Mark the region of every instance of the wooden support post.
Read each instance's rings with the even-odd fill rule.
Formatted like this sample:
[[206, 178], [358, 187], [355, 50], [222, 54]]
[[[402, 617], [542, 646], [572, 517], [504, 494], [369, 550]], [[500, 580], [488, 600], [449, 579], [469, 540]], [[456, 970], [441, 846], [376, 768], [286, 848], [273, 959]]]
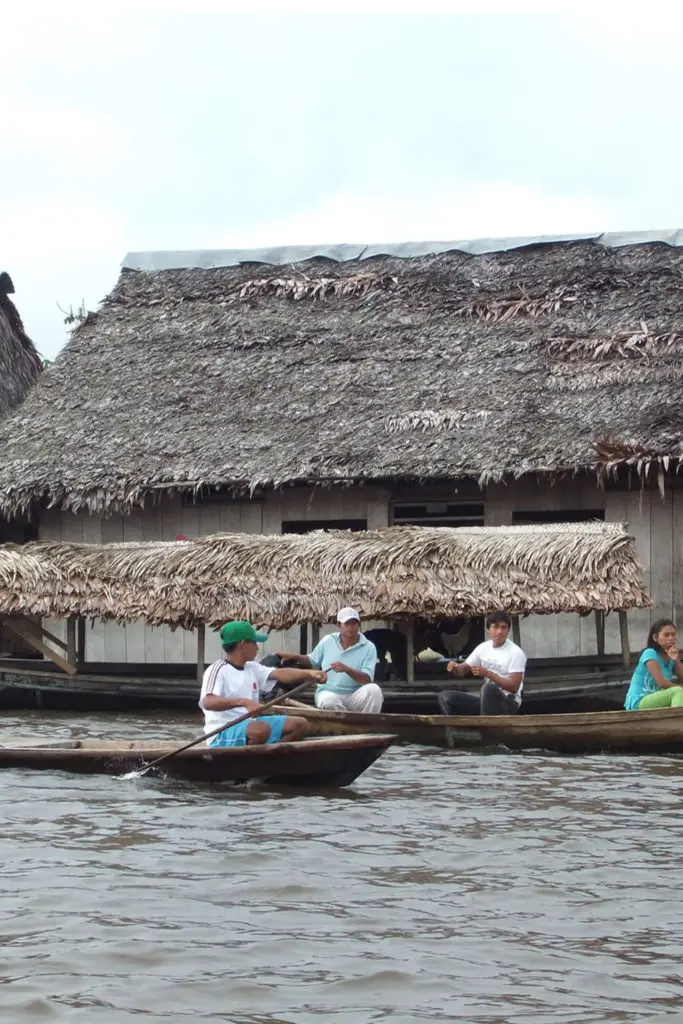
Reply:
[[630, 647], [628, 631], [628, 626], [627, 613], [623, 610], [619, 610], [619, 619], [622, 659], [624, 668], [628, 670], [630, 667]]
[[520, 627], [520, 621], [519, 616], [512, 616], [512, 629], [513, 641], [516, 645], [521, 646]]
[[311, 649], [313, 649], [318, 643], [320, 639], [320, 628], [321, 628], [319, 623], [311, 623]]
[[71, 615], [67, 619], [66, 627], [67, 641], [66, 650], [67, 660], [73, 664], [76, 664], [77, 660], [76, 639], [76, 621], [75, 616]]
[[407, 682], [410, 684], [414, 683], [415, 676], [414, 665], [414, 620], [411, 618], [406, 621], [406, 644], [407, 666]]
[[77, 662], [80, 664], [84, 664], [86, 659], [86, 620], [82, 617], [77, 617]]
[[308, 654], [308, 625], [305, 623], [299, 626], [299, 654]]
[[205, 666], [205, 626], [203, 623], [197, 626], [197, 650], [196, 673], [197, 682], [201, 683], [203, 677]]
[[605, 612], [596, 609], [595, 614], [596, 640], [597, 650], [598, 655], [605, 655]]
[[20, 618], [12, 618], [8, 617], [3, 620], [4, 626], [22, 639], [46, 658], [51, 661], [69, 675], [74, 675], [78, 672], [76, 666], [64, 658], [53, 649], [44, 644], [35, 632], [36, 628], [34, 624], [26, 629], [26, 621]]

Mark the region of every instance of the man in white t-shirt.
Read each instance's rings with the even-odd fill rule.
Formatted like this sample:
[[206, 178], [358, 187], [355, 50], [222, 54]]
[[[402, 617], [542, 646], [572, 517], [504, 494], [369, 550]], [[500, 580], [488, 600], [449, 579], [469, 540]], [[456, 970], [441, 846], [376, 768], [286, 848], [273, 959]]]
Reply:
[[521, 705], [526, 656], [519, 646], [508, 639], [512, 623], [511, 617], [505, 612], [493, 612], [486, 617], [486, 627], [489, 639], [478, 645], [463, 662], [450, 661], [446, 669], [452, 674], [458, 676], [472, 675], [485, 680], [478, 695], [448, 690], [439, 693], [437, 699], [441, 710], [447, 715], [488, 715], [515, 714]]
[[[267, 635], [257, 633], [252, 625], [245, 621], [234, 621], [225, 624], [219, 631], [225, 657], [209, 666], [204, 673], [199, 704], [205, 719], [204, 732], [208, 733], [258, 708], [261, 696], [272, 690], [277, 682], [294, 684], [310, 679], [319, 685], [325, 682], [325, 672], [307, 669], [266, 667], [255, 661], [259, 643], [267, 640]], [[244, 721], [220, 732], [207, 741], [209, 746], [237, 746], [295, 741], [304, 738], [310, 730], [309, 723], [301, 717], [280, 715], [266, 715]]]

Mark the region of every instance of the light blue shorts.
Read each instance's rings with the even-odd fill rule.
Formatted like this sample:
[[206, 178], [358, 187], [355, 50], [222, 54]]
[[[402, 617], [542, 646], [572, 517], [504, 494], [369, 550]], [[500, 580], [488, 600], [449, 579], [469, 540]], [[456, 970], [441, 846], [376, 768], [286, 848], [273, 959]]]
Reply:
[[267, 744], [280, 742], [286, 718], [283, 714], [272, 716], [260, 716], [256, 719], [246, 720], [239, 724], [226, 729], [212, 737], [208, 742], [209, 747], [230, 747], [243, 746], [247, 744], [247, 728], [254, 720], [268, 724], [270, 728], [270, 735]]

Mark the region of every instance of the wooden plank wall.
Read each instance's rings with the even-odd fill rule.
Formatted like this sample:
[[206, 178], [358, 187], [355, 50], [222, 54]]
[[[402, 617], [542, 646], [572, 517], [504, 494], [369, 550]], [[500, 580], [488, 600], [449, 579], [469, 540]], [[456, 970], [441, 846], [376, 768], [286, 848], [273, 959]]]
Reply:
[[[184, 506], [178, 497], [125, 517], [100, 518], [47, 512], [40, 525], [40, 539], [99, 542], [163, 539], [174, 540], [177, 535], [192, 537], [223, 531], [280, 533], [282, 520], [367, 519], [369, 529], [389, 525], [391, 493], [383, 488], [372, 486], [330, 490], [294, 488], [270, 495], [261, 501]], [[631, 650], [641, 649], [651, 620], [668, 615], [683, 623], [683, 539], [679, 525], [683, 520], [683, 490], [668, 491], [663, 501], [655, 491], [602, 491], [589, 481], [571, 481], [555, 487], [524, 479], [507, 485], [491, 485], [486, 492], [485, 515], [487, 526], [511, 523], [513, 510], [544, 509], [551, 510], [604, 508], [606, 520], [629, 522], [645, 572], [645, 579], [654, 601], [654, 609], [628, 613]], [[87, 630], [88, 660], [143, 663], [176, 662], [194, 663], [196, 655], [195, 634], [163, 627], [153, 629], [136, 622], [122, 627], [113, 623], [100, 623]], [[594, 617], [560, 616], [530, 616], [521, 622], [521, 641], [529, 657], [563, 657], [596, 653]], [[265, 648], [265, 653], [281, 647], [298, 650], [299, 628], [274, 632]], [[606, 652], [617, 654], [620, 650], [618, 618], [615, 613], [606, 617]], [[220, 655], [217, 635], [207, 633], [206, 658], [212, 660]], [[46, 627], [63, 637], [64, 625], [46, 621]], [[323, 627], [322, 634], [334, 630], [333, 625]]]
[[[513, 511], [536, 511], [583, 510], [604, 509], [605, 494], [588, 480], [576, 480], [556, 486], [530, 479], [523, 479], [507, 484], [491, 485], [487, 490], [485, 509], [485, 525], [511, 525]], [[596, 636], [593, 616], [583, 619], [573, 615], [551, 615], [547, 616], [530, 616], [523, 618], [520, 625], [521, 643], [528, 657], [569, 657], [596, 653]]]
[[[55, 512], [46, 513], [40, 524], [40, 539], [93, 543], [109, 543], [125, 541], [175, 540], [178, 535], [190, 537], [223, 531], [262, 533], [262, 503], [235, 503], [226, 507], [213, 505], [184, 507], [178, 496], [157, 506], [134, 510], [132, 514], [104, 519], [98, 517]], [[196, 659], [196, 633], [183, 630], [172, 630], [168, 627], [150, 627], [138, 622], [120, 625], [113, 622], [98, 622], [86, 629], [86, 657], [90, 661], [127, 662], [139, 663], [184, 662], [194, 663]], [[61, 636], [65, 630], [64, 624], [54, 621], [46, 626]]]
[[[655, 490], [636, 491], [608, 491], [606, 495], [606, 519], [613, 521], [628, 521], [630, 532], [635, 536], [638, 555], [644, 568], [645, 583], [654, 603], [651, 609], [637, 610], [628, 613], [630, 647], [634, 652], [644, 648], [650, 624], [658, 618], [666, 617], [683, 624], [683, 546], [679, 537], [683, 513], [683, 490], [667, 490], [663, 499]], [[609, 653], [619, 650], [619, 629], [617, 615], [611, 615], [606, 618], [606, 648]]]
[[[288, 520], [311, 521], [330, 519], [367, 519], [367, 529], [377, 529], [389, 525], [390, 492], [384, 488], [369, 486], [333, 490], [326, 488], [292, 488], [279, 493], [267, 494], [264, 509], [264, 533], [281, 533], [281, 523]], [[273, 631], [264, 647], [267, 652], [282, 649], [298, 652], [299, 648], [299, 627], [284, 631]], [[324, 624], [319, 632], [321, 636], [334, 632], [337, 627], [333, 624]], [[364, 628], [385, 624], [371, 620], [363, 623]]]
[[[626, 521], [636, 541], [637, 552], [644, 569], [645, 584], [653, 599], [653, 608], [628, 612], [630, 646], [634, 652], [643, 648], [651, 622], [660, 617], [672, 617], [683, 624], [683, 542], [680, 525], [683, 521], [683, 490], [667, 490], [663, 500], [657, 491], [624, 490], [603, 492], [589, 480], [566, 482], [556, 487], [524, 480], [509, 485], [489, 487], [486, 504], [486, 525], [502, 525], [511, 522], [513, 509], [604, 509], [605, 521]], [[556, 657], [596, 654], [596, 643], [594, 617], [558, 616], [528, 616], [521, 624], [522, 644], [529, 657]], [[606, 653], [620, 653], [619, 617], [614, 613], [606, 616]]]
[[[280, 533], [282, 520], [367, 519], [369, 529], [388, 525], [389, 493], [380, 488], [361, 487], [335, 490], [298, 488], [267, 496], [265, 500], [184, 505], [180, 497], [169, 498], [158, 505], [136, 510], [129, 516], [116, 516], [109, 519], [51, 511], [43, 516], [39, 531], [40, 539], [70, 542], [103, 543], [162, 539], [170, 541], [181, 535], [190, 538], [221, 532], [264, 533]], [[100, 622], [86, 628], [86, 658], [91, 661], [146, 663], [196, 663], [196, 633], [162, 627], [153, 628], [140, 623], [117, 624], [112, 622]], [[298, 651], [299, 627], [285, 632], [274, 632], [265, 647], [264, 654], [284, 646]], [[206, 639], [206, 656], [210, 661], [220, 656], [218, 636], [209, 630]], [[45, 626], [61, 638], [65, 638], [65, 623], [46, 619]]]

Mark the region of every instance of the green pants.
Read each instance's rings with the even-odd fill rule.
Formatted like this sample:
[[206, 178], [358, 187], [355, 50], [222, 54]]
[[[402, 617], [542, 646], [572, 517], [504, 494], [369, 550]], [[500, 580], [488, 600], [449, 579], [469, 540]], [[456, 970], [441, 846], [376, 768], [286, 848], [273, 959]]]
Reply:
[[644, 696], [637, 705], [637, 710], [657, 709], [669, 707], [683, 707], [683, 687], [678, 685], [674, 685], [667, 688], [660, 689], [656, 692]]

